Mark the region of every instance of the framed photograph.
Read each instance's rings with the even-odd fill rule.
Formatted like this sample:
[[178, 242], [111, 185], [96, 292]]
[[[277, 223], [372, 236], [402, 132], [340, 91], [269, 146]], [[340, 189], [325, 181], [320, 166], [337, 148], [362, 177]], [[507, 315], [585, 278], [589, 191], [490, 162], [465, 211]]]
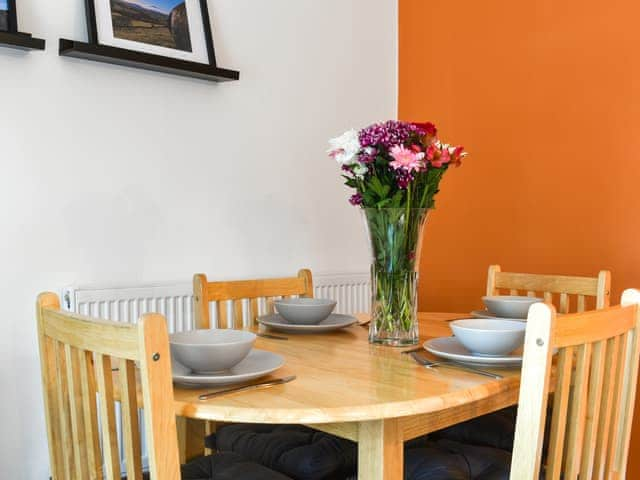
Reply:
[[205, 64], [215, 65], [215, 61], [209, 16], [206, 0], [86, 0], [90, 42], [141, 52]]
[[0, 0], [0, 31], [17, 33], [17, 21], [15, 0]]

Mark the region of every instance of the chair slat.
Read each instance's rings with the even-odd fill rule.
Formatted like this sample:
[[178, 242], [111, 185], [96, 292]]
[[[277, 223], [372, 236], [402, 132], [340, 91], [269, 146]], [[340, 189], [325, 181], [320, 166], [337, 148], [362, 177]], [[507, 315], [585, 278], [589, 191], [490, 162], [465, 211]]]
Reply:
[[264, 297], [259, 297], [256, 299], [257, 307], [257, 312], [258, 316], [267, 315], [268, 313], [267, 303], [267, 299]]
[[527, 296], [530, 297], [536, 297], [536, 292], [534, 291], [529, 290], [528, 292], [527, 290]]
[[70, 415], [74, 462], [76, 473], [79, 479], [87, 479], [89, 476], [87, 444], [85, 436], [86, 430], [84, 426], [84, 418], [82, 406], [82, 391], [79, 383], [80, 379], [78, 350], [68, 345], [64, 345], [66, 373], [68, 388]]
[[100, 421], [102, 437], [102, 446], [105, 468], [105, 475], [107, 480], [120, 480], [121, 475], [120, 468], [115, 417], [113, 386], [113, 377], [111, 359], [109, 355], [96, 355], [95, 359], [97, 383], [99, 398], [99, 405]]
[[616, 360], [617, 364], [616, 369], [615, 382], [613, 388], [612, 418], [609, 427], [609, 447], [607, 450], [605, 460], [605, 472], [609, 472], [615, 467], [615, 460], [616, 448], [620, 431], [620, 425], [619, 423], [622, 413], [620, 408], [625, 378], [625, 361], [627, 357], [627, 353], [629, 341], [629, 332], [620, 336], [620, 346]]
[[585, 430], [582, 445], [582, 460], [580, 470], [580, 478], [589, 479], [593, 478], [593, 473], [600, 412], [602, 407], [602, 386], [605, 374], [606, 352], [607, 340], [602, 340], [594, 344], [591, 362], [591, 371], [589, 377], [589, 387], [587, 405]]
[[544, 292], [543, 297], [545, 302], [551, 304], [553, 303], [553, 294], [554, 293], [546, 291], [548, 292]]
[[549, 454], [547, 470], [547, 478], [550, 480], [559, 480], [561, 476], [563, 463], [563, 456], [565, 440], [567, 411], [571, 386], [571, 378], [573, 363], [573, 347], [568, 347], [560, 350], [558, 357], [556, 388], [554, 394], [553, 413], [551, 425], [551, 431], [549, 439]]
[[602, 408], [598, 421], [598, 436], [594, 450], [594, 459], [593, 478], [604, 478], [606, 465], [606, 456], [609, 446], [609, 440], [610, 426], [613, 415], [613, 407], [614, 387], [617, 376], [618, 361], [617, 362], [620, 345], [620, 336], [610, 338], [607, 342], [605, 361], [605, 369], [606, 375], [604, 376], [602, 388], [603, 389]]
[[244, 307], [243, 307], [245, 299], [239, 299], [232, 302], [234, 310], [234, 321], [231, 328], [241, 329], [243, 328], [244, 318]]
[[71, 429], [69, 400], [68, 391], [68, 381], [65, 356], [65, 349], [64, 344], [60, 342], [56, 342], [56, 358], [57, 364], [56, 387], [57, 402], [60, 409], [56, 414], [60, 427], [62, 451], [63, 458], [62, 459], [66, 479], [77, 479], [73, 457], [73, 442]]
[[266, 314], [273, 314], [275, 311], [274, 303], [274, 298], [272, 297], [268, 297], [265, 299], [266, 305]]
[[510, 289], [510, 295], [513, 296], [518, 296], [519, 294], [518, 290], [516, 289]]
[[133, 361], [121, 359], [120, 363], [119, 376], [121, 409], [122, 413], [122, 433], [124, 444], [125, 457], [127, 474], [127, 480], [142, 480], [141, 445], [139, 428], [137, 396], [135, 369], [135, 365]]
[[[60, 445], [62, 445], [62, 437], [58, 415], [61, 407], [58, 405], [57, 384], [55, 377], [55, 372], [57, 372], [56, 347], [56, 341], [48, 337], [44, 337], [40, 332], [41, 363], [43, 387], [45, 391], [44, 399], [50, 457], [51, 461], [51, 471], [53, 478], [64, 478], [65, 473], [64, 462]], [[41, 320], [39, 317], [39, 324]]]
[[82, 392], [82, 404], [84, 420], [85, 434], [85, 439], [87, 443], [87, 461], [90, 480], [102, 479], [103, 475], [102, 470], [102, 457], [99, 440], [99, 431], [97, 413], [97, 393], [95, 373], [93, 362], [93, 356], [92, 352], [82, 350], [79, 351], [80, 381]]
[[559, 309], [560, 313], [566, 314], [569, 313], [570, 303], [569, 297], [567, 293], [561, 293], [560, 296], [560, 307]]
[[584, 312], [586, 308], [586, 297], [583, 295], [578, 295], [577, 298], [577, 312]]
[[568, 415], [569, 432], [567, 444], [567, 450], [566, 471], [563, 478], [566, 480], [574, 480], [578, 478], [581, 460], [581, 449], [586, 418], [586, 404], [589, 380], [588, 376], [590, 365], [592, 348], [592, 344], [583, 344], [578, 347], [576, 357], [576, 364], [574, 380], [574, 389], [570, 403]]

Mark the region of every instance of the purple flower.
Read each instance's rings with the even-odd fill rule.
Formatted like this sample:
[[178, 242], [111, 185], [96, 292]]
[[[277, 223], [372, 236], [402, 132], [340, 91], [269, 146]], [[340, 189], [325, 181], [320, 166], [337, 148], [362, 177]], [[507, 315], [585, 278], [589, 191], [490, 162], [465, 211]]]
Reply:
[[405, 190], [410, 183], [414, 181], [414, 177], [411, 172], [403, 169], [400, 169], [395, 172], [396, 174], [396, 183], [399, 189]]
[[360, 131], [359, 136], [360, 145], [364, 148], [381, 146], [387, 149], [395, 145], [403, 145], [414, 133], [423, 134], [423, 131], [416, 126], [410, 123], [390, 120], [384, 123], [376, 123]]
[[361, 194], [360, 193], [356, 193], [349, 198], [349, 202], [351, 205], [358, 206], [362, 204], [363, 200], [363, 198]]

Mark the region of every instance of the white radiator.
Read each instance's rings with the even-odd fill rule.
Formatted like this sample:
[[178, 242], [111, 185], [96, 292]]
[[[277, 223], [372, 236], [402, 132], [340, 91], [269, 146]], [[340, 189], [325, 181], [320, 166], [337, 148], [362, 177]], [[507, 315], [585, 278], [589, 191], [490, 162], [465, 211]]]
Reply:
[[[90, 316], [117, 321], [135, 323], [141, 314], [153, 312], [162, 314], [167, 318], [169, 333], [194, 329], [192, 284], [188, 283], [179, 284], [156, 286], [142, 286], [123, 288], [93, 288], [71, 287], [63, 289], [62, 294], [63, 309]], [[351, 314], [370, 311], [370, 278], [367, 273], [360, 274], [334, 274], [314, 276], [314, 296], [318, 298], [329, 298], [337, 301], [336, 313]], [[116, 416], [122, 473], [126, 470], [121, 435], [120, 408], [116, 405]], [[148, 463], [146, 445], [142, 440], [143, 468], [147, 469]]]
[[[163, 314], [167, 319], [170, 333], [194, 328], [192, 284], [188, 283], [179, 283], [170, 285], [111, 288], [91, 288], [71, 287], [63, 289], [62, 300], [64, 309], [86, 315], [117, 321], [133, 323], [143, 314], [151, 312]], [[370, 311], [370, 280], [368, 274], [333, 274], [314, 276], [314, 296], [318, 298], [329, 298], [337, 301], [336, 313], [351, 314]]]

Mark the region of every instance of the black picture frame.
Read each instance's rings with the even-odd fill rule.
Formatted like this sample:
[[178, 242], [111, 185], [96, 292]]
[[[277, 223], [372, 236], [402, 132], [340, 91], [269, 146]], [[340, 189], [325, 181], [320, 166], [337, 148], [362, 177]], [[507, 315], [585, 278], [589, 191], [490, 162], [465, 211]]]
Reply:
[[[217, 68], [215, 52], [211, 25], [207, 0], [197, 0], [200, 7], [200, 12], [202, 19], [203, 32], [207, 58], [208, 58], [208, 65], [212, 67]], [[89, 43], [97, 46], [111, 46], [107, 43], [102, 43], [100, 38], [97, 24], [98, 20], [96, 14], [96, 9], [95, 2], [101, 0], [85, 0], [86, 18], [87, 22], [88, 40]], [[129, 49], [133, 52], [145, 53], [141, 50]], [[14, 2], [16, 0], [8, 0]]]
[[0, 24], [0, 31], [4, 32], [13, 33], [17, 33], [18, 31], [17, 19], [16, 6], [16, 0], [7, 0], [7, 5], [6, 22], [7, 26], [5, 30]]

